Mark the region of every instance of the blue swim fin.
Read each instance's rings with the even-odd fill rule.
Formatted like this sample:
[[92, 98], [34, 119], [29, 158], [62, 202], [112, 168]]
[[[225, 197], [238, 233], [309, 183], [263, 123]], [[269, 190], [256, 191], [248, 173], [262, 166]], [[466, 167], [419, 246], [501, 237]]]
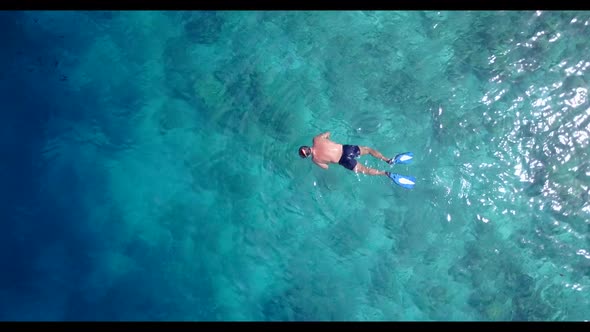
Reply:
[[412, 152], [404, 152], [406, 153], [401, 153], [397, 155], [391, 160], [388, 162], [392, 165], [399, 164], [410, 164], [414, 156]]
[[387, 173], [388, 177], [394, 181], [397, 184], [404, 188], [408, 189], [412, 189], [415, 185], [416, 180], [415, 177], [411, 176], [406, 176], [396, 173]]

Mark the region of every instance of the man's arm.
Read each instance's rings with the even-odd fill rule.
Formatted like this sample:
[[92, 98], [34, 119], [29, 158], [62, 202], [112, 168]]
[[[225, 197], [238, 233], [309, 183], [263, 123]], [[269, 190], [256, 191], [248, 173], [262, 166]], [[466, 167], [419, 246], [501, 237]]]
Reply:
[[328, 169], [328, 165], [324, 163], [316, 162], [318, 161], [313, 160], [313, 162], [319, 166], [324, 169]]
[[316, 138], [322, 138], [329, 139], [330, 137], [330, 132], [328, 131], [323, 133], [322, 133], [316, 136]]

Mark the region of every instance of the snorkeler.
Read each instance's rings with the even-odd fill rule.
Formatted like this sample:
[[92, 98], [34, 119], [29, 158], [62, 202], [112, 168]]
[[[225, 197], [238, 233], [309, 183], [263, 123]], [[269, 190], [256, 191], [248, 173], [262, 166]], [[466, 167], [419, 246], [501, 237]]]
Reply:
[[330, 140], [330, 132], [326, 132], [313, 137], [313, 147], [305, 146], [301, 146], [298, 151], [301, 158], [306, 158], [312, 155], [312, 160], [315, 164], [324, 169], [328, 169], [328, 163], [338, 164], [357, 173], [361, 173], [371, 175], [385, 175], [404, 188], [411, 189], [415, 183], [415, 178], [385, 171], [382, 171], [367, 167], [357, 162], [356, 158], [363, 155], [369, 154], [376, 158], [384, 161], [391, 165], [409, 163], [414, 155], [410, 152], [399, 154], [393, 158], [389, 159], [385, 157], [378, 151], [369, 147], [354, 145], [343, 145]]

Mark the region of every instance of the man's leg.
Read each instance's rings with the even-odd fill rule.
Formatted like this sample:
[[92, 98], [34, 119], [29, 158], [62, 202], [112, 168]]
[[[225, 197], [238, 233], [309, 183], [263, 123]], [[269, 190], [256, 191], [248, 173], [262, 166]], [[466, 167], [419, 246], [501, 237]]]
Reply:
[[371, 175], [387, 175], [387, 172], [374, 169], [366, 167], [363, 165], [359, 163], [357, 163], [357, 164], [353, 170], [358, 173], [361, 173]]
[[379, 152], [378, 151], [368, 147], [364, 146], [359, 146], [360, 150], [360, 154], [363, 155], [369, 154], [376, 158], [377, 158], [389, 163], [390, 161], [391, 160], [385, 157]]

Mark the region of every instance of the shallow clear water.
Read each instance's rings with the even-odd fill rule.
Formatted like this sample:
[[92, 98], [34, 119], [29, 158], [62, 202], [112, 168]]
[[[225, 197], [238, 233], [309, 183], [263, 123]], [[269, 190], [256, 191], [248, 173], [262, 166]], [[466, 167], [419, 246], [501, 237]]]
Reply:
[[[6, 35], [1, 61], [3, 206], [0, 211], [5, 230], [1, 242], [0, 320], [587, 320], [590, 316], [590, 193], [588, 73], [590, 48], [590, 12], [336, 12], [145, 12], [1, 12], [0, 24]], [[297, 156], [297, 148], [322, 131], [330, 131], [336, 142], [371, 146], [389, 157], [410, 150], [416, 155], [412, 164], [393, 166], [394, 171], [418, 178], [416, 189], [405, 190], [384, 177], [359, 176], [335, 164], [326, 171]], [[359, 160], [370, 168], [389, 169], [387, 164], [365, 155]]]

